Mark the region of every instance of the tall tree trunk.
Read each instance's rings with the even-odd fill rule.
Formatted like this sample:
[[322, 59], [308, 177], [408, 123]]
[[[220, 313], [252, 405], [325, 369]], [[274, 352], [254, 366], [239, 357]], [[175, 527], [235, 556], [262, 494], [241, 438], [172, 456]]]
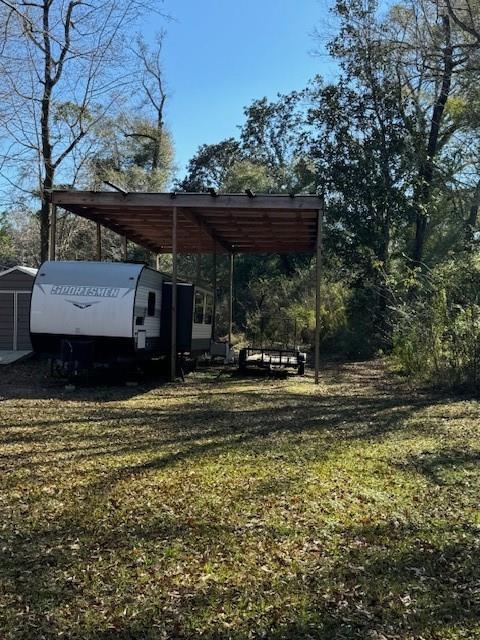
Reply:
[[161, 97], [160, 102], [157, 108], [157, 136], [154, 142], [152, 162], [152, 171], [156, 171], [160, 166], [160, 157], [163, 138], [164, 121], [163, 120], [163, 113], [166, 97], [164, 94]]
[[479, 208], [480, 204], [478, 196], [477, 197], [470, 207], [470, 211], [469, 216], [467, 223], [470, 230], [474, 230], [477, 225], [478, 215]]
[[48, 259], [49, 249], [50, 214], [51, 209], [50, 204], [48, 191], [53, 188], [53, 170], [46, 175], [42, 183], [42, 188], [41, 205], [39, 213], [40, 223], [40, 257], [42, 262]]
[[50, 0], [43, 0], [43, 32], [44, 54], [44, 67], [43, 90], [41, 105], [41, 137], [42, 157], [44, 169], [44, 174], [41, 187], [40, 230], [40, 256], [42, 262], [48, 259], [49, 243], [50, 213], [50, 207], [48, 190], [53, 187], [54, 171], [54, 167], [52, 159], [52, 146], [50, 140], [50, 111], [52, 92], [54, 82], [52, 79], [52, 68], [53, 64], [51, 52], [49, 26], [49, 12], [51, 3]]
[[426, 209], [430, 201], [434, 171], [434, 163], [439, 145], [439, 134], [446, 103], [450, 93], [453, 68], [453, 49], [451, 41], [451, 32], [450, 19], [448, 15], [442, 16], [442, 21], [445, 40], [445, 45], [443, 49], [443, 69], [441, 87], [433, 108], [430, 130], [425, 159], [419, 171], [419, 183], [416, 200], [417, 209], [415, 227], [415, 235], [411, 257], [413, 266], [420, 266], [423, 260], [424, 250], [428, 227], [428, 220]]

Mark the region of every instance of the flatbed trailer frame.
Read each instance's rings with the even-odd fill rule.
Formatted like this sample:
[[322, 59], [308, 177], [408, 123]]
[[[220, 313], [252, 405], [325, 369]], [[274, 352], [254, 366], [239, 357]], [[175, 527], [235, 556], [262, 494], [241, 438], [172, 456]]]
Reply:
[[246, 347], [240, 350], [239, 357], [239, 370], [245, 372], [250, 367], [256, 367], [269, 370], [288, 369], [286, 368], [296, 369], [299, 375], [303, 375], [305, 371], [306, 354], [297, 349], [262, 348], [252, 347]]

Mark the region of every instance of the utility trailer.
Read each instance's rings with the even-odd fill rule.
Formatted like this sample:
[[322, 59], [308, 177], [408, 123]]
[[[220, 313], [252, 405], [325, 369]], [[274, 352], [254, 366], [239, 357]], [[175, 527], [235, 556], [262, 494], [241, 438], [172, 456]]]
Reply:
[[[42, 264], [36, 275], [31, 298], [30, 323], [31, 338], [34, 351], [51, 357], [54, 372], [71, 377], [96, 369], [126, 367], [168, 357], [171, 352], [171, 320], [172, 286], [170, 277], [143, 264], [131, 263], [68, 261], [50, 261]], [[177, 287], [177, 352], [180, 358], [194, 361], [199, 355], [209, 352], [212, 334], [213, 297], [211, 293], [190, 283], [178, 282]]]
[[298, 349], [261, 348], [251, 347], [247, 347], [240, 350], [239, 357], [239, 367], [240, 371], [245, 372], [251, 367], [255, 367], [271, 371], [276, 370], [296, 369], [299, 375], [304, 375], [305, 371], [306, 354]]

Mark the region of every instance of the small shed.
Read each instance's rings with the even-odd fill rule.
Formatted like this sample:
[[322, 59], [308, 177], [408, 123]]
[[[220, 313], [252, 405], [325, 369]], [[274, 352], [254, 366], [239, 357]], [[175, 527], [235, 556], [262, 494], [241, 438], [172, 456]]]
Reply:
[[15, 266], [0, 272], [0, 356], [0, 361], [6, 362], [17, 358], [15, 354], [8, 356], [9, 352], [29, 352], [32, 348], [30, 340], [29, 315], [30, 311], [30, 300], [33, 284], [37, 269], [23, 266]]

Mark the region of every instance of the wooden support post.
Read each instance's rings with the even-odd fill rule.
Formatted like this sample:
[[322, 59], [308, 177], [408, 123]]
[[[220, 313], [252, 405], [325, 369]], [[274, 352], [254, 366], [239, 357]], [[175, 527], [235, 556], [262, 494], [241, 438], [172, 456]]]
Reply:
[[101, 225], [98, 223], [96, 223], [96, 257], [97, 261], [101, 261], [102, 259], [102, 248], [101, 229]]
[[216, 318], [217, 296], [217, 254], [215, 248], [213, 255], [213, 297], [212, 320], [212, 339], [215, 340], [216, 336]]
[[50, 225], [49, 250], [48, 257], [50, 261], [56, 261], [56, 235], [57, 213], [57, 205], [51, 205], [50, 221]]
[[229, 255], [229, 293], [228, 316], [228, 344], [230, 348], [232, 345], [233, 321], [233, 289], [234, 267], [234, 255], [232, 251]]
[[171, 298], [172, 302], [171, 307], [171, 351], [170, 374], [170, 379], [173, 383], [176, 378], [177, 343], [177, 207], [173, 207], [172, 218], [172, 293]]
[[160, 271], [161, 264], [160, 263], [161, 259], [161, 255], [162, 254], [158, 253], [156, 255], [156, 270], [159, 271]]
[[323, 228], [323, 202], [322, 204], [322, 208], [318, 210], [317, 219], [316, 257], [316, 299], [315, 322], [315, 384], [319, 385], [320, 350], [320, 313], [321, 291], [321, 280], [322, 258]]
[[122, 235], [123, 255], [123, 261], [126, 262], [128, 261], [128, 239], [126, 235], [124, 235], [123, 237]]

